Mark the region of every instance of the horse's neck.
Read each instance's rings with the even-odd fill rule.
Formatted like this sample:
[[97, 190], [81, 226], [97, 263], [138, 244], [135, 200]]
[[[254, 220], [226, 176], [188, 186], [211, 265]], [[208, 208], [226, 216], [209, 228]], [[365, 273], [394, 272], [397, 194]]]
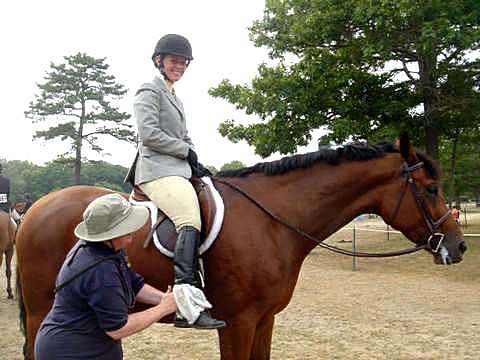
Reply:
[[[299, 229], [315, 237], [318, 241], [322, 241], [348, 223], [361, 213], [375, 212], [378, 199], [377, 193], [381, 185], [392, 178], [396, 165], [392, 166], [391, 161], [381, 158], [376, 160], [346, 162], [336, 166], [321, 163], [304, 170], [298, 170], [279, 176], [259, 176], [255, 181], [257, 190], [268, 189], [266, 195], [258, 193], [262, 201], [269, 209]], [[310, 239], [300, 243], [301, 251], [307, 253], [317, 245]]]

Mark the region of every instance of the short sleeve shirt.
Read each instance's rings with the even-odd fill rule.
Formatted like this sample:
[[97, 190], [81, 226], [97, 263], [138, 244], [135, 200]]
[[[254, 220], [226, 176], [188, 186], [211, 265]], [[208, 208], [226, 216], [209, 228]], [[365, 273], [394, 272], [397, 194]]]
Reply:
[[[42, 323], [36, 339], [35, 350], [35, 358], [39, 360], [44, 359], [99, 359], [106, 360], [122, 359], [122, 351], [121, 342], [113, 340], [105, 332], [116, 330], [127, 324], [129, 307], [133, 305], [133, 299], [144, 284], [143, 278], [128, 267], [124, 252], [116, 252], [102, 243], [91, 243], [79, 242], [69, 253], [59, 273], [56, 283], [57, 287], [66, 281], [66, 284], [57, 291], [52, 309]], [[98, 263], [78, 276], [74, 277], [78, 272], [101, 259], [110, 256], [114, 257]]]

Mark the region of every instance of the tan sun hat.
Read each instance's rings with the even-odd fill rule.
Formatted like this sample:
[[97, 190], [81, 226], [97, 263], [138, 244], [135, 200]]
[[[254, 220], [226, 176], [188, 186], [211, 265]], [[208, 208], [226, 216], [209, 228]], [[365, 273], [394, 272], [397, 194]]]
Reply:
[[132, 205], [119, 194], [108, 194], [97, 198], [88, 205], [83, 214], [83, 221], [77, 225], [74, 231], [75, 235], [79, 238], [87, 241], [98, 242], [108, 240], [129, 234], [141, 228], [146, 222], [149, 216], [148, 208]]

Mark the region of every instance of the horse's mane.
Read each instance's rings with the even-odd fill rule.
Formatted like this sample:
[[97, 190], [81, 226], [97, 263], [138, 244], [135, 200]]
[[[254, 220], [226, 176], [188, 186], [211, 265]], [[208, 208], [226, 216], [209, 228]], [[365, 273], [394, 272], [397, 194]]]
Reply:
[[[253, 173], [262, 173], [269, 176], [282, 174], [295, 169], [306, 168], [317, 162], [322, 161], [332, 165], [338, 164], [341, 160], [352, 161], [359, 161], [372, 159], [382, 157], [387, 153], [399, 153], [398, 149], [394, 144], [387, 142], [382, 142], [374, 145], [366, 143], [352, 143], [336, 148], [324, 148], [318, 151], [304, 154], [299, 154], [282, 158], [282, 159], [269, 162], [258, 163], [250, 167], [223, 171], [216, 174], [216, 176], [223, 177], [243, 177]], [[432, 178], [438, 179], [439, 173], [437, 166], [424, 154], [417, 152], [419, 159], [425, 163], [425, 168]]]

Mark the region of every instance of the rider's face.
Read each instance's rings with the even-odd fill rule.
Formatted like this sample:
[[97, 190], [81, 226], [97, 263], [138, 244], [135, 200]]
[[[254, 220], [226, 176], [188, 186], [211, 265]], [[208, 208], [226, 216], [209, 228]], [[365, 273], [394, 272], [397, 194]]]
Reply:
[[183, 75], [187, 67], [187, 62], [185, 58], [181, 56], [176, 55], [172, 55], [168, 54], [170, 55], [166, 55], [163, 61], [164, 69], [165, 75], [166, 73], [167, 78], [174, 82], [178, 81]]

